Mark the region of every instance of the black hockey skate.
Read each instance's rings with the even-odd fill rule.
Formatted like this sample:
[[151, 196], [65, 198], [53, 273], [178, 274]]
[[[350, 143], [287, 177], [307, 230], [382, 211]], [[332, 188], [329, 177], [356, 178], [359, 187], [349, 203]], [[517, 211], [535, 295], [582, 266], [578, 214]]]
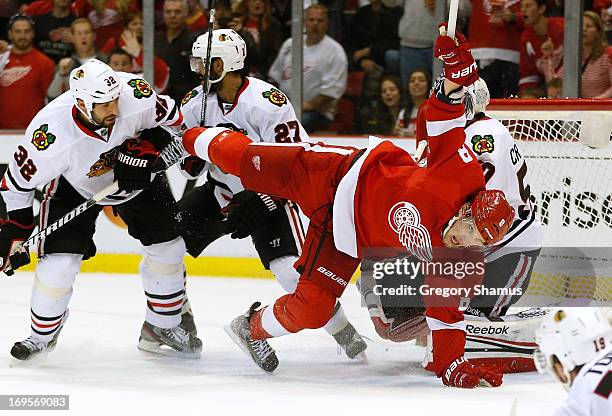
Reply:
[[188, 299], [183, 305], [181, 316], [181, 321], [180, 326], [193, 337], [197, 339], [197, 329], [194, 320], [194, 316]]
[[255, 340], [251, 339], [250, 322], [250, 318], [252, 315], [261, 304], [260, 302], [255, 302], [246, 313], [237, 317], [228, 325], [223, 328], [228, 335], [246, 354], [250, 356], [259, 367], [266, 372], [271, 373], [278, 367], [279, 362], [275, 352], [266, 340]]
[[51, 352], [55, 349], [59, 335], [68, 317], [68, 311], [67, 309], [57, 330], [57, 331], [49, 342], [41, 342], [31, 337], [31, 336], [24, 340], [14, 344], [10, 352], [11, 356], [20, 361], [27, 361], [35, 359], [38, 360], [44, 360], [50, 351]]
[[344, 328], [335, 334], [333, 336], [337, 343], [344, 351], [349, 359], [353, 359], [361, 361], [366, 361], [365, 350], [367, 349], [367, 345], [364, 340], [351, 323], [348, 323]]
[[180, 325], [172, 328], [159, 328], [145, 321], [142, 327], [138, 345], [139, 349], [156, 354], [175, 357], [193, 359], [200, 359], [202, 350], [202, 343], [200, 339], [193, 336]]

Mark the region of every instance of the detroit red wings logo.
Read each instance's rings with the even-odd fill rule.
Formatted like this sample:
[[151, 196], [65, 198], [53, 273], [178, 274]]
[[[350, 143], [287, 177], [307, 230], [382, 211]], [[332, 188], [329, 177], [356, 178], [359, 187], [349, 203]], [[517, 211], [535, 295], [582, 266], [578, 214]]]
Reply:
[[403, 201], [395, 204], [389, 211], [388, 220], [391, 229], [398, 234], [398, 238], [401, 244], [412, 254], [421, 260], [426, 261], [431, 261], [433, 257], [431, 239], [428, 231], [421, 223], [420, 213], [414, 205], [408, 202]]

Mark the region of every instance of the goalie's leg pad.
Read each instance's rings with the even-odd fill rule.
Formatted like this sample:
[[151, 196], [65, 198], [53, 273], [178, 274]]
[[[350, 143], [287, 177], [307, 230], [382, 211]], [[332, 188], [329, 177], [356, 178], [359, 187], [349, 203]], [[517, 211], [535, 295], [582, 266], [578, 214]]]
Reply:
[[140, 265], [140, 273], [143, 279], [143, 286], [147, 300], [146, 321], [159, 328], [172, 328], [180, 324], [183, 304], [186, 298], [185, 293], [184, 268], [183, 258], [187, 249], [181, 236], [168, 242], [143, 246], [144, 255]]
[[42, 342], [49, 342], [61, 326], [63, 317], [66, 312], [73, 290], [72, 286], [79, 271], [83, 255], [79, 254], [49, 254], [42, 257], [37, 265], [31, 299], [31, 322], [32, 338]]

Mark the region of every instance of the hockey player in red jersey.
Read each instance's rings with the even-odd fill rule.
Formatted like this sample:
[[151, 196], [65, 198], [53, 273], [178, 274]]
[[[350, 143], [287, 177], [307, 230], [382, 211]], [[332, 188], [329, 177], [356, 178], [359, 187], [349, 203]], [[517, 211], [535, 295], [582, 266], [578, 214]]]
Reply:
[[[294, 266], [301, 274], [296, 292], [281, 297], [272, 305], [257, 310], [259, 303], [255, 303], [245, 315], [237, 317], [227, 329], [229, 335], [264, 370], [271, 372], [278, 366], [278, 359], [266, 339], [324, 325], [330, 317], [337, 297], [341, 296], [357, 266], [371, 248], [387, 248], [386, 254], [407, 252], [425, 261], [435, 258], [434, 248], [480, 246], [497, 242], [506, 234], [514, 213], [501, 191], [485, 191], [482, 171], [471, 152], [464, 144], [465, 115], [462, 102], [465, 86], [474, 82], [479, 76], [466, 39], [458, 34], [457, 41], [442, 34], [436, 41], [435, 55], [445, 63], [445, 79], [432, 94], [427, 122], [430, 139], [430, 153], [427, 168], [419, 168], [408, 153], [387, 141], [371, 138], [367, 149], [306, 143], [278, 144], [254, 143], [245, 135], [222, 128], [193, 128], [185, 132], [183, 144], [189, 153], [216, 164], [224, 171], [240, 177], [245, 188], [293, 200], [299, 203], [310, 222], [302, 254]], [[436, 373], [447, 386], [474, 387], [480, 384], [500, 386], [502, 375], [470, 364], [464, 357], [465, 334], [462, 314], [455, 306], [427, 308], [428, 323], [434, 334], [435, 363]]]

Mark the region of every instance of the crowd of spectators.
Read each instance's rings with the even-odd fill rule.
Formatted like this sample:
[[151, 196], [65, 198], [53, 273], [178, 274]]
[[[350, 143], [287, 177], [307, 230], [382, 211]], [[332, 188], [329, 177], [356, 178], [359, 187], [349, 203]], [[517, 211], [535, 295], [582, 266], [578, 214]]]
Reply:
[[[308, 132], [370, 133], [398, 136], [414, 136], [416, 115], [431, 86], [433, 45], [437, 32], [434, 0], [304, 0], [303, 123]], [[24, 129], [40, 107], [67, 91], [69, 72], [90, 58], [104, 59], [115, 70], [143, 74], [143, 19], [140, 0], [0, 0], [0, 129]], [[457, 26], [468, 38], [482, 78], [486, 80], [493, 98], [522, 97], [562, 97], [564, 0], [460, 0]], [[291, 90], [291, 0], [217, 0], [215, 28], [230, 28], [239, 33], [248, 45], [244, 73], [273, 83], [290, 96]], [[208, 0], [155, 0], [155, 27], [154, 88], [179, 100], [201, 81], [188, 65], [192, 42], [208, 28]], [[585, 0], [582, 32], [581, 93], [583, 98], [612, 98], [612, 0]]]

